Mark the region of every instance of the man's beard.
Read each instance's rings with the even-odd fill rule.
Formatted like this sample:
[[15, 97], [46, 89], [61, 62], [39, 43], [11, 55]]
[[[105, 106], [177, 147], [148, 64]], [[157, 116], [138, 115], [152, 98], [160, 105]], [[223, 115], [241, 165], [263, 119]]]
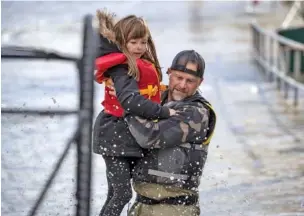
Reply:
[[186, 93], [182, 91], [176, 90], [178, 89], [172, 89], [174, 90], [170, 91], [171, 95], [171, 99], [174, 101], [180, 101], [187, 97], [187, 93]]

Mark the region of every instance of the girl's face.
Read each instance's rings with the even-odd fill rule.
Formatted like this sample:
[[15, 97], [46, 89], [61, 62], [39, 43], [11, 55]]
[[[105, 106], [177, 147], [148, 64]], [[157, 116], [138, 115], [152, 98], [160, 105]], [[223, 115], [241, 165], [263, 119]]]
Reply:
[[148, 38], [146, 35], [146, 37], [134, 39], [130, 39], [127, 43], [127, 49], [128, 51], [131, 55], [133, 57], [136, 59], [141, 58], [143, 54], [147, 51], [147, 44]]

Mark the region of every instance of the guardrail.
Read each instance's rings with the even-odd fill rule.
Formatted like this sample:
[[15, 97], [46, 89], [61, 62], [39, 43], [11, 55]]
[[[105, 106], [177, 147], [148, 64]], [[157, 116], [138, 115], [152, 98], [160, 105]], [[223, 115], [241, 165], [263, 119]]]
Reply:
[[93, 103], [94, 101], [94, 62], [96, 57], [98, 44], [98, 33], [92, 26], [93, 19], [93, 15], [86, 15], [83, 20], [83, 36], [82, 56], [80, 59], [70, 56], [59, 54], [55, 52], [47, 52], [44, 50], [35, 49], [27, 47], [4, 46], [1, 50], [2, 62], [6, 59], [26, 59], [59, 60], [75, 64], [78, 70], [79, 88], [79, 106], [77, 110], [68, 110], [64, 109], [58, 110], [38, 109], [1, 108], [1, 115], [23, 114], [39, 116], [46, 115], [63, 115], [78, 114], [78, 122], [77, 129], [67, 143], [52, 172], [45, 184], [45, 185], [38, 197], [35, 204], [31, 209], [28, 215], [32, 216], [36, 215], [39, 207], [58, 172], [69, 150], [74, 143], [76, 144], [77, 152], [76, 195], [77, 204], [75, 210], [75, 216], [90, 216], [91, 186], [91, 176], [92, 154], [91, 144], [92, 134], [92, 128], [94, 109]]
[[[278, 90], [284, 90], [284, 98], [288, 100], [289, 90], [293, 91], [293, 102], [294, 106], [298, 106], [299, 102], [299, 91], [304, 91], [304, 83], [300, 83], [304, 80], [304, 72], [302, 67], [303, 63], [304, 49], [304, 44], [294, 41], [279, 35], [274, 32], [268, 31], [262, 28], [255, 23], [251, 23], [250, 26], [252, 34], [253, 57], [257, 62], [265, 71], [269, 77], [271, 79], [276, 81]], [[292, 72], [289, 68], [293, 68]], [[291, 60], [293, 55], [293, 62]]]

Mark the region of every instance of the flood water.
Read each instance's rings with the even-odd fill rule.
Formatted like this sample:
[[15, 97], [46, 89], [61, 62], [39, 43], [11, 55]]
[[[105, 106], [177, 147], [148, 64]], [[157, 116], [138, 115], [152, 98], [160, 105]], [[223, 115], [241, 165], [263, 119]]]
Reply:
[[[82, 17], [88, 13], [94, 14], [96, 9], [105, 7], [117, 13], [119, 17], [132, 13], [144, 17], [149, 24], [156, 46], [161, 65], [165, 71], [176, 53], [184, 49], [196, 49], [206, 60], [206, 76], [201, 88], [202, 93], [213, 105], [217, 113], [218, 125], [211, 145], [200, 188], [201, 215], [266, 216], [304, 216], [304, 95], [300, 94], [300, 104], [296, 109], [291, 105], [291, 101], [285, 102], [277, 91], [275, 84], [268, 82], [264, 75], [251, 59], [251, 38], [249, 24], [254, 19], [267, 29], [275, 29], [280, 25], [287, 11], [280, 4], [261, 2], [258, 16], [248, 13], [248, 4], [244, 2], [155, 2], [137, 1], [128, 2], [2, 2], [2, 27], [1, 31], [2, 45], [10, 44], [48, 48], [79, 56], [81, 52], [81, 39]], [[24, 216], [29, 212], [66, 143], [76, 127], [77, 117], [45, 117], [17, 116], [2, 114], [1, 153], [1, 197], [1, 211], [4, 216]], [[40, 61], [2, 61], [1, 68], [2, 99], [0, 107], [51, 108], [78, 108], [76, 69], [73, 65]], [[73, 215], [75, 203], [75, 186], [76, 154], [74, 145], [39, 211], [39, 215]], [[97, 215], [106, 197], [107, 185], [103, 159], [98, 155], [93, 155], [92, 215]], [[95, 117], [102, 108], [103, 86], [96, 84]], [[164, 84], [169, 80], [165, 77]]]

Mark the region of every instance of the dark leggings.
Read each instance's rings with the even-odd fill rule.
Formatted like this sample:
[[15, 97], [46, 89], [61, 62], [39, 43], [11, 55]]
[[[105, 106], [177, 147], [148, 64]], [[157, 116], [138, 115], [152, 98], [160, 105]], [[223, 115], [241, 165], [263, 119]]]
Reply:
[[108, 185], [108, 191], [107, 198], [101, 211], [99, 216], [119, 216], [121, 213], [125, 205], [131, 200], [132, 196], [132, 189], [130, 179], [131, 181], [131, 172], [134, 167], [137, 158], [129, 157], [121, 157], [103, 156], [106, 166], [106, 170]]

